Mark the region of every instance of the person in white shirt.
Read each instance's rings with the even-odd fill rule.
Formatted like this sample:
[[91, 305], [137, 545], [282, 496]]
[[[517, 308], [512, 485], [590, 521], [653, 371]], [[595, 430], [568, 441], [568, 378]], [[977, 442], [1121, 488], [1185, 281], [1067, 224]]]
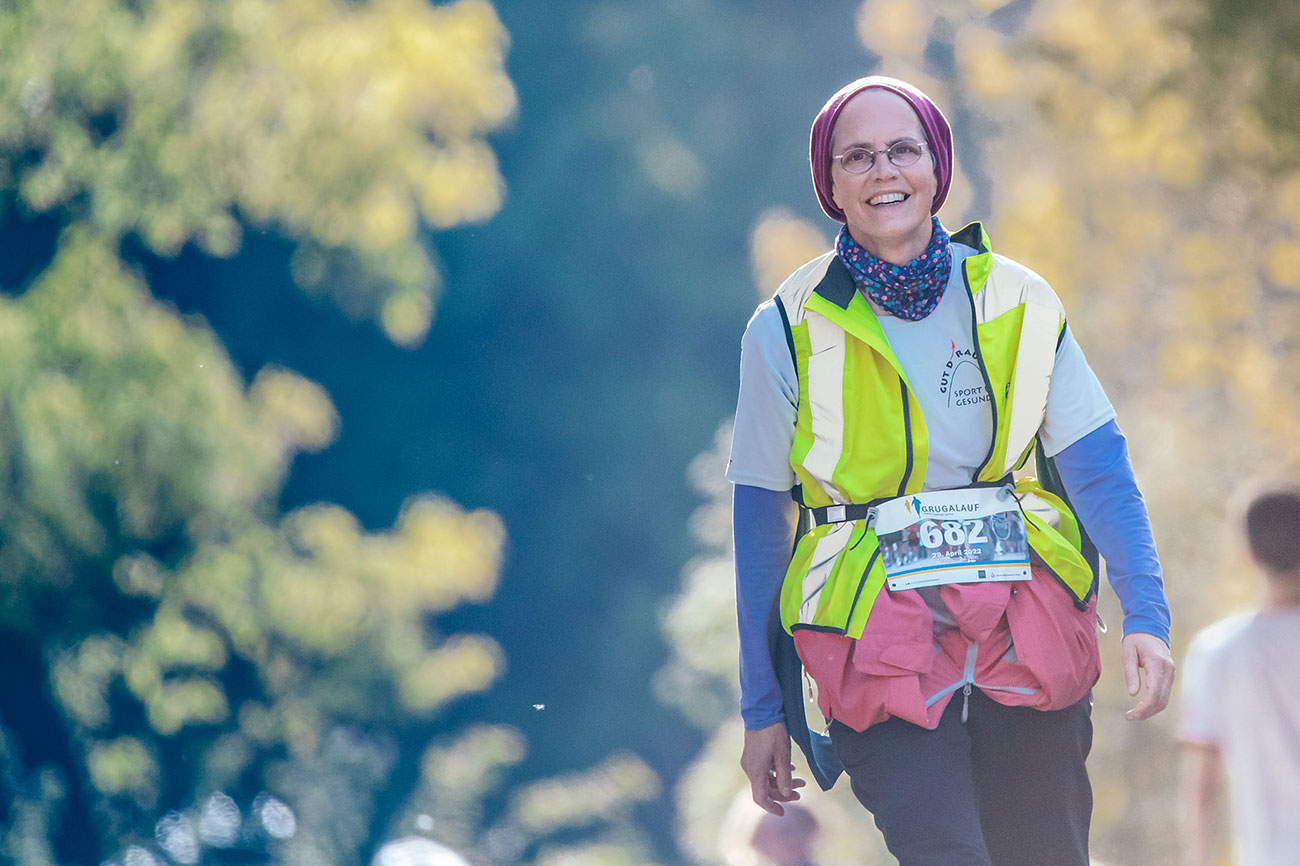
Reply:
[[1261, 608], [1225, 618], [1199, 633], [1189, 649], [1184, 667], [1180, 738], [1183, 742], [1184, 862], [1188, 866], [1211, 866], [1217, 862], [1224, 810], [1219, 793], [1225, 789], [1236, 866], [1292, 866], [1300, 862], [1300, 556], [1300, 487], [1262, 492], [1252, 500], [1245, 514], [1245, 530], [1251, 554], [1264, 576], [1265, 594]]

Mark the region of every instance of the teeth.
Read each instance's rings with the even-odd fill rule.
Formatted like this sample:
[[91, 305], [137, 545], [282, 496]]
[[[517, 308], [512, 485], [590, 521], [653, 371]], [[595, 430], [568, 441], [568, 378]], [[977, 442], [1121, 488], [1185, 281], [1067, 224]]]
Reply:
[[889, 193], [878, 196], [869, 200], [869, 204], [874, 206], [876, 205], [900, 202], [904, 200], [906, 196], [904, 194], [895, 192], [896, 193]]

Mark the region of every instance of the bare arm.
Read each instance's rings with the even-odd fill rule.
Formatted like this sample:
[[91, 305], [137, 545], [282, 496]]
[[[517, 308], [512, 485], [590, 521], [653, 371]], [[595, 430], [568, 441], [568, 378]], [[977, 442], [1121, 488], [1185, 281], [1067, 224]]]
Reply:
[[1220, 794], [1222, 778], [1222, 761], [1219, 749], [1213, 745], [1184, 742], [1182, 759], [1183, 837], [1185, 847], [1183, 861], [1188, 866], [1212, 866], [1216, 863], [1223, 820]]

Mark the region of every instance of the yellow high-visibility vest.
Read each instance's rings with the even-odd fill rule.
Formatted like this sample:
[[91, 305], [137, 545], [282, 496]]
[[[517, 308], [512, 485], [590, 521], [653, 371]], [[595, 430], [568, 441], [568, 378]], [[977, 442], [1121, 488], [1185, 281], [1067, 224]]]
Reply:
[[[861, 506], [921, 491], [926, 475], [929, 439], [918, 403], [874, 313], [833, 250], [804, 265], [784, 282], [776, 294], [791, 344], [799, 386], [797, 418], [790, 459], [806, 509], [845, 505], [859, 517], [816, 526], [800, 538], [781, 588], [781, 617], [787, 632], [806, 627], [860, 638], [877, 595], [885, 590], [885, 574], [875, 533]], [[975, 483], [996, 483], [1024, 464], [1033, 449], [1043, 417], [1056, 348], [1065, 326], [1063, 306], [1045, 280], [1025, 267], [992, 252], [981, 223], [972, 223], [951, 237], [953, 241], [976, 249], [961, 265], [973, 317], [976, 355], [991, 399], [994, 433]], [[1066, 504], [1030, 477], [1015, 482], [1030, 546], [1083, 606], [1094, 591], [1094, 574], [1082, 554], [1079, 523]]]

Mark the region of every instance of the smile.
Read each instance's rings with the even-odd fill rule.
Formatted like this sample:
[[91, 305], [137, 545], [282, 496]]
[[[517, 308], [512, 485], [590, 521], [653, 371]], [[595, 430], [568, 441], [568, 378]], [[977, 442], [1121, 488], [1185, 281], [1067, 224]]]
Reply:
[[893, 192], [880, 195], [873, 198], [868, 201], [869, 206], [876, 206], [892, 204], [902, 202], [911, 196], [898, 192]]

